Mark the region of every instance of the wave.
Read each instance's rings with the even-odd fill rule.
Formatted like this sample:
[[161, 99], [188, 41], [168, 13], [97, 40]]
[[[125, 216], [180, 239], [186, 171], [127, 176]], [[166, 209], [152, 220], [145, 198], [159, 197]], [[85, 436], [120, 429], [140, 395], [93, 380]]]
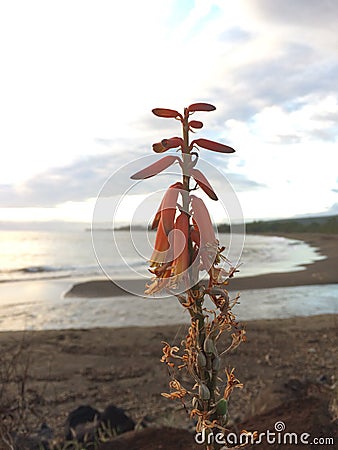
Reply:
[[[91, 276], [97, 277], [105, 274], [99, 264], [96, 265], [70, 266], [55, 266], [45, 265], [29, 266], [12, 269], [8, 269], [0, 270], [0, 283], [9, 282], [50, 279], [55, 279], [73, 277], [78, 277]], [[105, 264], [104, 269], [110, 273], [114, 273], [122, 275], [125, 271], [125, 268], [119, 264]], [[128, 266], [136, 270], [141, 270], [147, 266], [147, 262], [141, 261], [129, 261]]]
[[13, 271], [15, 272], [32, 274], [37, 273], [51, 272], [55, 272], [60, 270], [60, 268], [48, 266], [28, 266], [30, 267], [26, 267], [19, 269]]

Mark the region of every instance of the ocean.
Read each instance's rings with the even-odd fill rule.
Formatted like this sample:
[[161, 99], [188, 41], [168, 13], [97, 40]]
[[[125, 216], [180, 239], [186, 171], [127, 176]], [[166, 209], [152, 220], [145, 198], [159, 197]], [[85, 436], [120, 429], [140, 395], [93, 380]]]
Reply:
[[[155, 300], [150, 298], [125, 297], [103, 298], [67, 298], [64, 294], [76, 283], [88, 280], [103, 279], [108, 275], [112, 280], [143, 278], [145, 282], [149, 279], [148, 262], [155, 234], [142, 231], [127, 232], [97, 231], [94, 235], [94, 247], [90, 231], [0, 231], [0, 330], [51, 329], [76, 328], [166, 325], [188, 321], [176, 299]], [[276, 272], [287, 272], [301, 270], [305, 264], [323, 258], [315, 249], [301, 241], [279, 237], [246, 235], [242, 252], [243, 238], [220, 234], [218, 239], [227, 246], [233, 264], [240, 263], [240, 277]], [[318, 285], [244, 291], [236, 311], [240, 320], [334, 313], [338, 312], [338, 285]]]
[[[0, 283], [18, 281], [34, 281], [44, 279], [77, 278], [88, 278], [93, 279], [104, 276], [103, 268], [112, 279], [138, 278], [148, 276], [148, 260], [156, 233], [143, 231], [133, 231], [132, 234], [126, 231], [95, 231], [93, 245], [91, 231], [82, 231], [0, 231]], [[240, 268], [243, 276], [248, 276], [268, 273], [301, 270], [304, 264], [323, 258], [316, 250], [302, 241], [288, 239], [281, 237], [246, 235], [245, 244], [242, 252], [242, 236], [236, 240], [233, 236], [234, 246], [230, 260], [234, 265], [238, 262], [242, 264]], [[219, 242], [229, 247], [230, 237], [226, 234], [219, 234]]]

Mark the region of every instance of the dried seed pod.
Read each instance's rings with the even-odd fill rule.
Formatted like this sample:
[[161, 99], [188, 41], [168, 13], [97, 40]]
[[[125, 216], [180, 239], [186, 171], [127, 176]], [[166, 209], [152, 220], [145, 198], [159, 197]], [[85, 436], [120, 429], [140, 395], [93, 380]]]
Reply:
[[209, 389], [205, 384], [201, 383], [199, 386], [199, 396], [202, 401], [206, 401], [210, 399], [210, 393]]
[[219, 416], [224, 416], [227, 414], [228, 406], [228, 401], [223, 398], [219, 400], [216, 405], [216, 414]]
[[204, 353], [201, 351], [199, 351], [197, 355], [197, 363], [199, 368], [203, 368], [205, 367], [207, 362]]
[[220, 358], [217, 356], [216, 355], [213, 359], [212, 364], [212, 371], [217, 373], [219, 371], [220, 367]]
[[208, 355], [212, 354], [216, 356], [217, 354], [217, 352], [214, 341], [209, 337], [206, 337], [205, 341], [204, 342], [204, 352]]

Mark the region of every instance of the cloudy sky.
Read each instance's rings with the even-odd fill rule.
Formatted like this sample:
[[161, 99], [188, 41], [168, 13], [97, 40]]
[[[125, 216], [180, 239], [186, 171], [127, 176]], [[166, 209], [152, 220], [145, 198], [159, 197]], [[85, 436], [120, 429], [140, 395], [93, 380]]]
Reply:
[[[151, 143], [179, 134], [178, 122], [154, 117], [150, 110], [155, 107], [166, 107], [180, 110], [192, 102], [203, 101], [215, 104], [217, 111], [196, 115], [206, 126], [197, 136], [217, 140], [236, 148], [234, 155], [219, 155], [201, 149], [201, 158], [218, 169], [218, 176], [210, 169], [209, 176], [219, 194], [229, 182], [236, 193], [246, 219], [277, 218], [308, 214], [337, 213], [338, 195], [338, 2], [334, 0], [197, 0], [89, 1], [83, 0], [35, 1], [13, 1], [0, 3], [0, 121], [0, 207], [0, 221], [62, 220], [90, 222], [96, 197], [109, 176], [113, 205], [125, 194], [125, 216], [120, 212], [119, 220], [129, 220], [133, 205], [140, 204], [153, 189], [160, 188], [166, 177], [134, 187], [127, 176], [145, 163], [136, 159], [151, 154]], [[160, 157], [153, 154], [151, 161]]]

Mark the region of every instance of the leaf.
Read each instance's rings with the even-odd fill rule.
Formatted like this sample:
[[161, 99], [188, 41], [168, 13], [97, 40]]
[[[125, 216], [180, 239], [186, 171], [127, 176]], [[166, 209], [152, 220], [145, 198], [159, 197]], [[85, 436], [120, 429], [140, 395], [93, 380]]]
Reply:
[[188, 108], [189, 112], [202, 111], [212, 111], [216, 109], [216, 107], [210, 104], [206, 103], [193, 103], [195, 104], [191, 104]]
[[168, 118], [174, 118], [178, 117], [182, 118], [181, 114], [178, 111], [170, 109], [162, 108], [156, 108], [152, 110], [153, 114], [159, 117]]
[[180, 147], [183, 143], [183, 139], [179, 137], [172, 137], [174, 138], [167, 139], [163, 139], [161, 142], [162, 146], [166, 148], [164, 149], [168, 149]]
[[170, 166], [176, 161], [180, 161], [180, 157], [168, 155], [156, 162], [136, 173], [131, 176], [130, 178], [135, 180], [142, 179], [146, 179], [151, 177], [161, 172]]
[[216, 201], [218, 198], [212, 187], [207, 179], [202, 172], [201, 172], [197, 169], [192, 169], [191, 171], [191, 175], [197, 183], [208, 196], [212, 199]]
[[200, 121], [193, 120], [189, 122], [189, 127], [195, 128], [197, 129], [201, 129], [203, 127], [203, 123]]
[[191, 147], [195, 144], [206, 149], [222, 153], [232, 153], [236, 151], [232, 148], [226, 145], [217, 142], [202, 138], [195, 140], [191, 142]]

